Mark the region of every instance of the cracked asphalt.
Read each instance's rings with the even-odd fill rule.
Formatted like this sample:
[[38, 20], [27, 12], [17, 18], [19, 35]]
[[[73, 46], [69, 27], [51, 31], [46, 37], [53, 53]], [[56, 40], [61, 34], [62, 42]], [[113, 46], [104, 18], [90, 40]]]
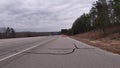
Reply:
[[[51, 37], [56, 39], [55, 40], [41, 46], [41, 45], [28, 51], [24, 52], [24, 54], [18, 57], [17, 57], [13, 60], [1, 66], [0, 68], [120, 68], [120, 56], [116, 54], [111, 53], [100, 49], [86, 44], [75, 40], [68, 37], [58, 36], [53, 37], [55, 36]], [[37, 39], [38, 40], [37, 42], [41, 41]], [[26, 41], [27, 42], [29, 39], [26, 40]], [[12, 46], [10, 49], [12, 50]], [[18, 48], [16, 47], [18, 50], [19, 48], [18, 46]], [[24, 39], [23, 41], [25, 41]], [[34, 45], [33, 43], [32, 45]], [[32, 43], [32, 40], [31, 41]], [[14, 48], [13, 49], [14, 51]]]

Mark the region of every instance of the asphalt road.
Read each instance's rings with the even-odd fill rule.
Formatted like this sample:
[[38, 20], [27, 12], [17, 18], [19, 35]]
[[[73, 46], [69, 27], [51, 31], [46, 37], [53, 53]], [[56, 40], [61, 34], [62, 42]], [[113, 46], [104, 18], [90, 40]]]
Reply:
[[[100, 49], [83, 43], [75, 40], [68, 37], [62, 36], [54, 36], [52, 37], [42, 37], [26, 38], [16, 39], [0, 40], [0, 68], [120, 68], [120, 56], [116, 54], [111, 53]], [[11, 54], [15, 54], [17, 55], [11, 57], [15, 57], [13, 58], [7, 56], [9, 56], [13, 55]], [[3, 59], [7, 57], [9, 58], [5, 59]], [[45, 44], [40, 44], [40, 43], [44, 43]], [[20, 56], [15, 56], [18, 55]], [[15, 53], [19, 53], [17, 54]], [[35, 46], [37, 47], [34, 47]], [[25, 50], [26, 49], [28, 50]], [[13, 60], [10, 60], [11, 59]]]
[[38, 44], [39, 43], [40, 43], [47, 40], [51, 38], [52, 37], [34, 37], [30, 38], [22, 38], [8, 39], [1, 39], [0, 42], [0, 59], [1, 59], [10, 55], [14, 53], [19, 52], [25, 49], [33, 46]]

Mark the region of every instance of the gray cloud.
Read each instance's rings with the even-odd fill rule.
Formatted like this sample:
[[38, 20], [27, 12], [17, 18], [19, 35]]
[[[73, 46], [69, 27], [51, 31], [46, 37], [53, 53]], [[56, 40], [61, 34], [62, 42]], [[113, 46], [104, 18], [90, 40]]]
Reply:
[[75, 19], [79, 17], [81, 14], [89, 12], [89, 11], [91, 7], [93, 2], [97, 0], [1, 0], [0, 3], [0, 27], [8, 27], [6, 26], [12, 27], [20, 31], [24, 29], [24, 31], [57, 31], [63, 28], [70, 28]]

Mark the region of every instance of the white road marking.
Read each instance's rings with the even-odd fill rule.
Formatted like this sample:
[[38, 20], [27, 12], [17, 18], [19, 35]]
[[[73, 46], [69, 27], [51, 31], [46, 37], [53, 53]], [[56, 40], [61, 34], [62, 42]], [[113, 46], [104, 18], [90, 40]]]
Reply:
[[16, 56], [25, 52], [32, 49], [44, 44], [48, 42], [54, 40], [52, 39], [48, 40], [46, 42], [42, 42], [34, 46], [21, 51], [17, 53], [11, 55], [4, 58], [0, 59], [0, 63], [1, 62], [10, 58]]

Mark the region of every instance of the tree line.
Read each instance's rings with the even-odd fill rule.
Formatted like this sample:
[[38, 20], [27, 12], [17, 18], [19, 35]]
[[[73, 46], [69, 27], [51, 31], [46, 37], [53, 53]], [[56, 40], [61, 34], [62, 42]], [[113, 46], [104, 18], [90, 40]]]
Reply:
[[76, 20], [75, 21], [72, 26], [72, 28], [71, 28], [66, 32], [70, 35], [72, 35], [81, 33], [96, 29], [101, 29], [103, 32], [105, 36], [106, 34], [106, 28], [109, 27], [113, 26], [120, 25], [120, 0], [99, 0], [95, 2], [94, 2], [92, 7], [89, 13], [85, 14], [87, 13], [85, 13], [82, 15]]
[[17, 38], [30, 37], [34, 37], [41, 36], [45, 36], [58, 35], [61, 33], [59, 32], [19, 32], [15, 31], [15, 29], [14, 28], [6, 27], [1, 27], [0, 30], [0, 39], [13, 38]]
[[0, 28], [0, 37], [1, 39], [8, 38], [15, 38], [16, 37], [16, 33], [14, 29], [9, 27], [4, 27]]

